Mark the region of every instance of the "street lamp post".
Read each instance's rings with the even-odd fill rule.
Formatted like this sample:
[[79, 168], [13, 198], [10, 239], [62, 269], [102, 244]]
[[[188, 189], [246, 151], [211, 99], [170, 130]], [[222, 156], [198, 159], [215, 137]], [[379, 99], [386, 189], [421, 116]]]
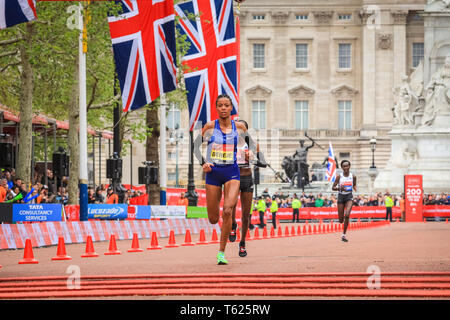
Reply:
[[175, 171], [176, 177], [175, 176], [176, 182], [176, 186], [178, 189], [179, 185], [179, 168], [178, 164], [179, 158], [179, 150], [178, 148], [179, 142], [183, 140], [184, 136], [183, 132], [179, 130], [179, 124], [176, 124], [175, 129], [170, 132], [170, 136], [169, 140], [171, 144], [175, 143], [176, 149], [176, 167]]
[[371, 148], [372, 154], [372, 166], [369, 168], [373, 169], [376, 168], [374, 160], [374, 153], [376, 149], [376, 144], [377, 142], [375, 137], [373, 137], [370, 141]]
[[372, 192], [373, 191], [373, 187], [374, 181], [378, 174], [378, 171], [375, 165], [374, 157], [374, 153], [376, 149], [376, 144], [377, 142], [375, 137], [374, 137], [370, 140], [370, 144], [372, 153], [372, 164], [368, 172], [370, 179], [371, 177], [370, 186], [370, 190], [368, 191]]

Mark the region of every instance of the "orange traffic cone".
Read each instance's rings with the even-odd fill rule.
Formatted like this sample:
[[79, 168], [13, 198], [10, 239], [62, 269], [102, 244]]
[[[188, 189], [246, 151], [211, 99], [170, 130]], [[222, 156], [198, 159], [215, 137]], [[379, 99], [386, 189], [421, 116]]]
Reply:
[[304, 225], [303, 228], [303, 235], [306, 235], [307, 233], [306, 225]]
[[283, 237], [282, 228], [281, 226], [278, 226], [278, 230], [276, 238], [277, 237], [278, 238]]
[[23, 260], [21, 260], [17, 263], [22, 264], [37, 264], [38, 262], [39, 261], [34, 258], [31, 241], [30, 239], [26, 239], [26, 243], [25, 244]]
[[310, 224], [308, 227], [308, 234], [311, 235], [312, 233], [312, 228]]
[[292, 226], [291, 229], [291, 236], [296, 236], [295, 230], [295, 226]]
[[104, 255], [119, 255], [122, 253], [117, 248], [116, 242], [115, 235], [111, 235], [110, 238], [109, 248], [107, 252], [104, 253]]
[[210, 242], [208, 243], [220, 243], [220, 240], [219, 242], [217, 232], [215, 228], [213, 228], [212, 234], [212, 238]]
[[448, 223], [448, 217], [446, 220], [446, 223]]
[[297, 228], [297, 235], [300, 236], [301, 234], [301, 228], [300, 224]]
[[180, 245], [185, 246], [193, 246], [196, 244], [192, 243], [190, 229], [186, 229], [185, 238], [185, 242], [182, 244]]
[[176, 244], [174, 231], [172, 229], [170, 232], [169, 241], [167, 245], [164, 247], [169, 248], [179, 247], [180, 246]]
[[154, 250], [161, 249], [163, 248], [159, 246], [157, 238], [157, 234], [156, 232], [152, 232], [151, 246], [146, 249], [149, 250]]
[[253, 239], [249, 230], [250, 229], [247, 230], [246, 241], [250, 241], [253, 240]]
[[92, 238], [89, 234], [87, 237], [86, 246], [85, 254], [81, 255], [82, 258], [87, 257], [97, 257], [99, 256], [94, 250]]
[[138, 234], [136, 233], [134, 233], [133, 236], [132, 244], [131, 248], [126, 251], [128, 252], [141, 252], [143, 251], [139, 246]]
[[255, 240], [259, 240], [261, 239], [259, 235], [259, 229], [260, 228], [256, 227], [254, 233], [254, 238]]
[[240, 227], [238, 227], [236, 231], [237, 235], [236, 241], [239, 242], [240, 242], [241, 238], [241, 234], [240, 236], [241, 232]]
[[290, 237], [289, 230], [288, 226], [285, 227], [285, 232], [284, 237]]
[[59, 237], [58, 241], [57, 254], [56, 256], [51, 259], [52, 260], [71, 260], [72, 258], [66, 254], [65, 244], [64, 241], [64, 237]]
[[265, 226], [263, 229], [263, 237], [261, 238], [265, 239], [269, 239], [268, 238], [267, 228]]
[[208, 243], [205, 239], [205, 233], [204, 229], [201, 229], [200, 232], [199, 242], [195, 243], [198, 244], [208, 244]]
[[270, 238], [276, 238], [275, 231], [273, 227], [272, 226], [270, 234]]
[[313, 228], [313, 233], [316, 234], [317, 234], [317, 229], [315, 224]]

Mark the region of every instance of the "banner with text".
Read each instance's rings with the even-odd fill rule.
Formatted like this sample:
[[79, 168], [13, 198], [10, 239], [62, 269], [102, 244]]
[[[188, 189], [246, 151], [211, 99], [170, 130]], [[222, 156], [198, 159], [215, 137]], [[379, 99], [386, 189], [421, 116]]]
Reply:
[[128, 213], [128, 205], [124, 204], [88, 204], [88, 219], [94, 219], [117, 220], [122, 220], [127, 219]]
[[405, 222], [419, 222], [423, 221], [423, 207], [422, 209], [423, 200], [422, 175], [405, 175], [404, 178], [405, 209]]
[[62, 212], [63, 208], [61, 204], [13, 204], [13, 222], [26, 222], [37, 221], [41, 222], [46, 221], [62, 221]]
[[182, 219], [186, 218], [186, 207], [184, 206], [170, 206], [156, 205], [152, 205], [151, 208], [151, 214], [152, 218], [171, 218]]

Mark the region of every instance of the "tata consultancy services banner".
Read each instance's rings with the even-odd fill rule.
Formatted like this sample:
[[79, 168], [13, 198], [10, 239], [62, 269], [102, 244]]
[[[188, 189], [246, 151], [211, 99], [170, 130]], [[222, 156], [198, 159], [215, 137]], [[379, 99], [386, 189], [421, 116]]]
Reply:
[[29, 221], [27, 222], [36, 221], [62, 221], [62, 204], [13, 204], [13, 221], [18, 222]]
[[128, 212], [128, 204], [88, 204], [88, 219], [96, 219], [115, 220], [120, 219], [118, 220], [123, 220], [127, 218]]
[[152, 205], [151, 208], [151, 214], [152, 218], [182, 218], [182, 219], [186, 218], [186, 207], [184, 206], [166, 206]]

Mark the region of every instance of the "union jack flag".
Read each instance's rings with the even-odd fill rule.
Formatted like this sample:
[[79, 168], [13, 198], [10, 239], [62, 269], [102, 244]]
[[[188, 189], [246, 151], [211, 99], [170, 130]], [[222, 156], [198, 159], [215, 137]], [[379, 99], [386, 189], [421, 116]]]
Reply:
[[[207, 122], [218, 118], [214, 102], [219, 94], [226, 94], [231, 97], [233, 105], [232, 115], [238, 115], [238, 77], [237, 73], [238, 59], [238, 45], [236, 39], [233, 10], [233, 0], [192, 0], [175, 5], [175, 13], [180, 19], [177, 27], [181, 35], [186, 35], [190, 47], [183, 59], [183, 64], [191, 68], [184, 74], [186, 87], [190, 118], [190, 131], [194, 130], [199, 122], [203, 126]], [[190, 20], [186, 17], [190, 14], [194, 14], [198, 18]]]
[[35, 20], [37, 19], [36, 8], [36, 0], [0, 0], [0, 29], [3, 29], [22, 23]]
[[112, 16], [108, 17], [109, 26], [113, 48], [117, 74], [121, 89], [123, 109], [124, 112], [142, 107], [154, 100], [162, 94], [176, 89], [176, 52], [174, 14], [173, 0], [124, 0], [115, 2], [122, 6], [123, 11], [118, 17]]
[[329, 181], [334, 182], [336, 178], [336, 164], [335, 155], [330, 141], [329, 143], [328, 160], [327, 164], [326, 177], [327, 181]]

